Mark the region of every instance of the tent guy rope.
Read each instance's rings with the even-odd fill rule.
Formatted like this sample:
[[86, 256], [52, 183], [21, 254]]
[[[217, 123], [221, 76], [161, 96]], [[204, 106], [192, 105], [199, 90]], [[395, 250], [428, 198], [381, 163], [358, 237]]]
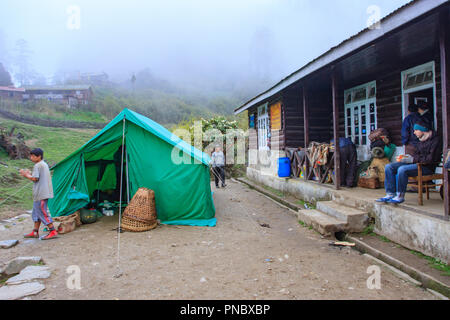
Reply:
[[[120, 243], [121, 225], [122, 203], [122, 195], [123, 173], [123, 165], [124, 157], [125, 135], [125, 125], [126, 117], [124, 117], [123, 120], [123, 125], [122, 144], [121, 165], [121, 172], [120, 185], [119, 206], [119, 222], [118, 233], [117, 254], [117, 270], [114, 276], [116, 278], [120, 278], [123, 274], [123, 272], [120, 267]], [[128, 180], [127, 183], [128, 185]]]

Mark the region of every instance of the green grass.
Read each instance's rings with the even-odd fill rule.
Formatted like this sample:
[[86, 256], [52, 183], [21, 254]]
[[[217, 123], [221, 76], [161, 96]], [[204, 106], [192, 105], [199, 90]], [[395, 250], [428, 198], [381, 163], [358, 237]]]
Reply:
[[[82, 146], [86, 142], [99, 130], [89, 129], [84, 130], [80, 129], [51, 128], [25, 124], [10, 120], [6, 120], [0, 117], [0, 127], [9, 131], [14, 126], [16, 126], [15, 133], [22, 133], [27, 144], [30, 148], [41, 147], [44, 151], [44, 159], [50, 166], [57, 163], [65, 158]], [[32, 206], [32, 184], [27, 180], [19, 175], [18, 168], [26, 168], [31, 170], [34, 164], [28, 159], [17, 160], [11, 160], [3, 149], [0, 148], [0, 203], [10, 196], [19, 191], [19, 192], [4, 203], [0, 205], [0, 213], [15, 210], [30, 210]], [[21, 191], [18, 190], [23, 187]], [[3, 164], [8, 166], [7, 168]]]
[[374, 224], [369, 224], [363, 231], [361, 234], [364, 235], [377, 237], [379, 239], [384, 242], [389, 243], [392, 241], [390, 240], [384, 236], [379, 235], [374, 232]]
[[316, 206], [313, 204], [312, 203], [301, 200], [298, 200], [294, 203], [299, 205], [303, 208], [305, 208], [305, 204], [309, 209], [316, 209]]
[[284, 198], [285, 196], [286, 195], [282, 192], [278, 190], [268, 186], [263, 186], [263, 188], [279, 197]]
[[[427, 256], [419, 252], [413, 250], [409, 250], [411, 253], [415, 255], [428, 261], [429, 265], [433, 268], [443, 272], [442, 275], [446, 276], [450, 276], [450, 266], [432, 257]], [[371, 224], [365, 228], [362, 233], [363, 235], [374, 236], [387, 243], [391, 243], [391, 241], [387, 238], [385, 236], [381, 236], [374, 233], [374, 224]], [[394, 245], [398, 248], [404, 248], [400, 245], [398, 244]]]
[[419, 257], [428, 261], [429, 266], [437, 270], [441, 271], [443, 276], [449, 276], [450, 278], [450, 265], [446, 264], [443, 262], [439, 260], [432, 257], [427, 256], [419, 252], [412, 250], [410, 250], [411, 253]]
[[376, 234], [374, 232], [374, 224], [371, 224], [369, 225], [363, 230], [362, 234], [365, 235], [376, 236]]
[[2, 104], [2, 108], [17, 115], [41, 119], [50, 120], [85, 122], [89, 122], [104, 123], [109, 121], [105, 116], [95, 112], [67, 108], [66, 106], [54, 105], [54, 104], [42, 102], [42, 103], [34, 105], [10, 104]]

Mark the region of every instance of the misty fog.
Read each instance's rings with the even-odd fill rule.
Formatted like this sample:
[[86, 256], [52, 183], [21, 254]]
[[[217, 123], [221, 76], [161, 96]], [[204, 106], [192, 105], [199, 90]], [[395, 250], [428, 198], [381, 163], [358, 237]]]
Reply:
[[[111, 80], [124, 81], [143, 69], [147, 68], [158, 77], [180, 85], [189, 85], [199, 90], [224, 86], [232, 90], [242, 82], [255, 80], [273, 84], [347, 38], [365, 28], [370, 17], [369, 6], [377, 5], [382, 17], [408, 2], [407, 0], [258, 0], [173, 0], [158, 1], [130, 0], [124, 1], [48, 0], [2, 0], [0, 7], [0, 61], [12, 74], [17, 85], [17, 80], [14, 76], [14, 59], [17, 49], [17, 41], [23, 39], [27, 42], [30, 68], [40, 77], [40, 82], [53, 83], [56, 75], [60, 77], [72, 72], [106, 72]], [[79, 20], [73, 19], [73, 13], [79, 14]]]

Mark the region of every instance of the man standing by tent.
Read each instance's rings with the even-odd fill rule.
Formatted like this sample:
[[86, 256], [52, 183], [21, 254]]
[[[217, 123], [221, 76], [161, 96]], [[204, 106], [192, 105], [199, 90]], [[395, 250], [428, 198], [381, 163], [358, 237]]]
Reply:
[[224, 187], [226, 186], [225, 181], [225, 157], [223, 152], [220, 147], [216, 147], [215, 150], [212, 155], [211, 160], [211, 164], [213, 169], [213, 173], [215, 178], [215, 185], [218, 189], [219, 185], [219, 178], [221, 181], [221, 186]]
[[47, 207], [48, 199], [53, 198], [53, 190], [51, 177], [48, 165], [43, 159], [43, 149], [37, 148], [30, 152], [30, 160], [35, 163], [32, 174], [29, 170], [20, 170], [20, 174], [24, 177], [34, 182], [33, 189], [33, 203], [32, 218], [34, 222], [34, 228], [32, 232], [24, 236], [26, 238], [39, 238], [39, 229], [41, 222], [48, 227], [49, 231], [47, 235], [40, 238], [42, 240], [54, 239], [58, 234], [54, 227], [52, 218], [48, 213]]

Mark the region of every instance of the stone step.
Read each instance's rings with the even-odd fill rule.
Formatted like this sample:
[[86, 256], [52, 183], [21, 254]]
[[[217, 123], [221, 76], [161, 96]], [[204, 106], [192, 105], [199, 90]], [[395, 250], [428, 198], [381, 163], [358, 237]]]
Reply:
[[298, 219], [303, 222], [307, 225], [312, 227], [321, 234], [325, 236], [333, 236], [337, 232], [342, 231], [346, 231], [346, 222], [335, 218], [325, 214], [317, 210], [298, 210]]
[[369, 221], [369, 217], [367, 213], [359, 209], [350, 207], [333, 201], [320, 201], [322, 202], [317, 202], [316, 206], [318, 210], [339, 220], [343, 221], [347, 224], [346, 228], [347, 232], [362, 232], [367, 225]]

